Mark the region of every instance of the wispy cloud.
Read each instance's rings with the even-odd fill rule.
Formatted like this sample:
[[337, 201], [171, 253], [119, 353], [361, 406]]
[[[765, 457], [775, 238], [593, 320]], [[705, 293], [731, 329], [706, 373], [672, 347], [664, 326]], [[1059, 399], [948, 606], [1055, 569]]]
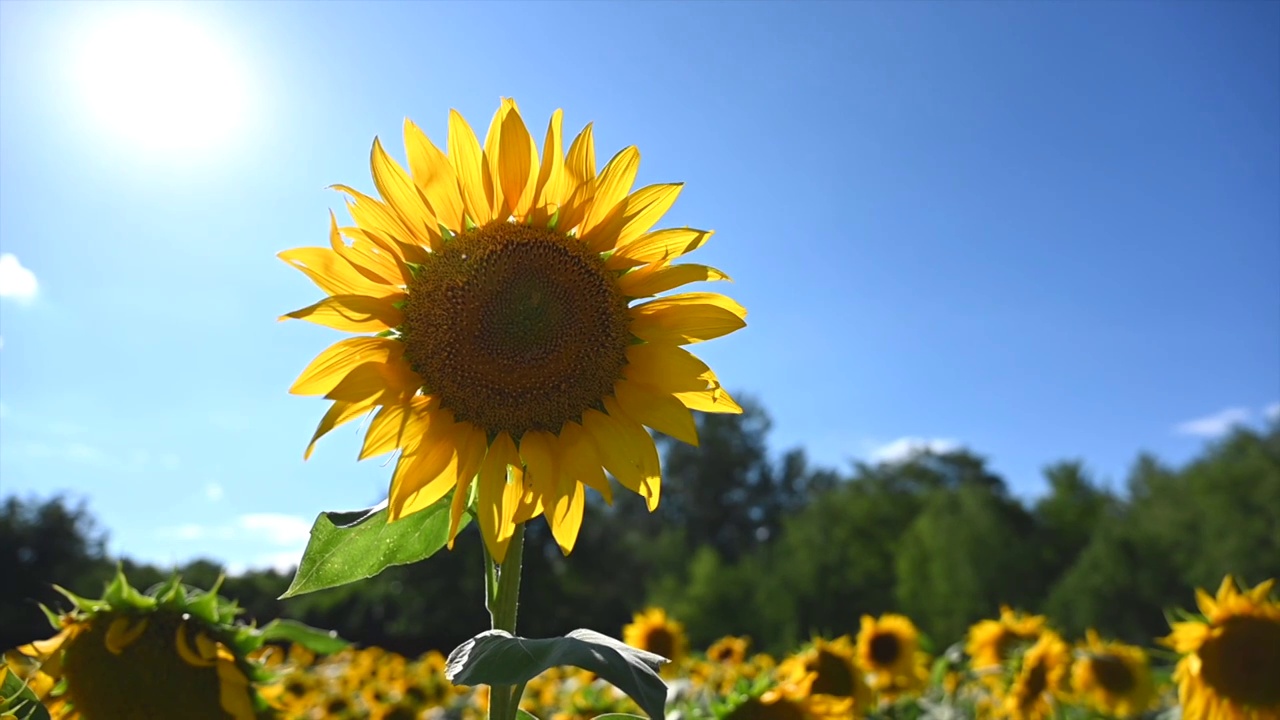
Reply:
[[1277, 401], [1266, 406], [1263, 411], [1264, 416], [1269, 420], [1274, 421], [1280, 421], [1280, 401]]
[[16, 256], [11, 253], [0, 254], [0, 298], [11, 299], [24, 303], [34, 300], [38, 291], [38, 283], [35, 273], [23, 266]]
[[281, 513], [247, 513], [237, 517], [229, 523], [214, 525], [203, 525], [190, 523], [171, 527], [160, 528], [157, 532], [162, 538], [190, 541], [221, 540], [233, 538], [254, 540], [280, 548], [290, 548], [289, 552], [300, 554], [309, 538], [312, 522], [303, 517]]
[[870, 454], [873, 461], [884, 463], [897, 463], [905, 461], [922, 452], [930, 452], [936, 454], [942, 454], [959, 449], [960, 443], [953, 439], [943, 438], [901, 437], [889, 443], [880, 446], [872, 450]]
[[214, 482], [209, 482], [204, 489], [204, 494], [207, 500], [211, 502], [219, 502], [224, 496], [224, 488], [220, 483]]
[[1217, 438], [1227, 433], [1235, 426], [1247, 423], [1252, 417], [1252, 412], [1249, 408], [1237, 407], [1223, 409], [1213, 414], [1180, 423], [1173, 429], [1177, 434], [1208, 438]]

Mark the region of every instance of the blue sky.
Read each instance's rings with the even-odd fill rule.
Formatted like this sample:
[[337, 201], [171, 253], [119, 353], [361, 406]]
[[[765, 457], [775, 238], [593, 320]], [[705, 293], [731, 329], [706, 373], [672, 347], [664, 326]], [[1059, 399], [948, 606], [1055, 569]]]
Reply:
[[728, 291], [750, 309], [748, 329], [698, 348], [728, 385], [759, 396], [775, 420], [774, 449], [803, 445], [821, 465], [883, 456], [914, 442], [959, 443], [987, 456], [1021, 496], [1039, 493], [1043, 463], [1079, 456], [1106, 482], [1118, 484], [1141, 449], [1181, 463], [1236, 421], [1257, 425], [1280, 403], [1280, 5], [1273, 3], [648, 3], [644, 4], [212, 3], [173, 6], [0, 2], [0, 494], [83, 495], [121, 553], [163, 563], [210, 555], [239, 567], [283, 563], [297, 555], [317, 511], [368, 506], [383, 496], [390, 469], [377, 460], [358, 464], [355, 425], [333, 434], [306, 464], [301, 455], [324, 404], [285, 392], [299, 371], [340, 333], [276, 317], [319, 298], [318, 289], [274, 257], [281, 249], [327, 242], [327, 209], [343, 207], [332, 182], [373, 191], [366, 160], [375, 134], [401, 156], [400, 125], [407, 115], [442, 145], [450, 107], [483, 132], [501, 97], [515, 97], [536, 138], [559, 106], [568, 132], [594, 121], [599, 162], [631, 143], [643, 153], [638, 185], [684, 180], [686, 189], [665, 223], [715, 228], [717, 236], [693, 257], [733, 275]]

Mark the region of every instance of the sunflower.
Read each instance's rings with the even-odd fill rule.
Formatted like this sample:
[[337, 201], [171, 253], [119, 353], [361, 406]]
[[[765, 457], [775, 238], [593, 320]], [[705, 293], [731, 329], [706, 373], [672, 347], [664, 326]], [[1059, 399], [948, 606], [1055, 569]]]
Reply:
[[711, 645], [706, 652], [707, 659], [711, 662], [726, 665], [739, 665], [745, 661], [748, 648], [750, 644], [750, 638], [744, 637], [725, 636], [721, 638]]
[[919, 651], [919, 633], [910, 619], [904, 616], [895, 614], [886, 614], [877, 619], [865, 614], [861, 619], [861, 626], [857, 639], [858, 662], [872, 690], [893, 695], [913, 691], [923, 686], [927, 679], [922, 666], [927, 660]]
[[687, 654], [688, 644], [683, 624], [672, 618], [662, 608], [648, 608], [642, 612], [634, 614], [632, 622], [623, 628], [623, 640], [627, 645], [665, 657], [672, 662], [661, 666], [665, 675], [675, 672]]
[[52, 619], [60, 630], [54, 637], [18, 648], [16, 653], [55, 679], [65, 679], [65, 699], [73, 708], [66, 716], [92, 720], [119, 718], [188, 718], [192, 720], [252, 720], [267, 712], [267, 704], [258, 697], [249, 679], [259, 677], [246, 655], [261, 645], [261, 638], [250, 629], [234, 627], [230, 621], [236, 610], [213, 593], [189, 592], [174, 578], [145, 595], [130, 587], [123, 574], [118, 574], [101, 599], [90, 600], [64, 592], [76, 609]]
[[808, 701], [812, 710], [823, 712], [820, 703], [831, 706], [833, 713], [837, 705], [842, 705], [846, 717], [869, 706], [870, 691], [856, 663], [856, 648], [849, 636], [842, 636], [832, 641], [816, 638], [810, 647], [784, 660], [778, 667], [779, 691], [791, 697], [802, 697]]
[[965, 649], [971, 659], [970, 664], [975, 671], [985, 672], [999, 669], [1019, 651], [1035, 643], [1046, 627], [1046, 620], [1043, 616], [1022, 614], [1002, 605], [999, 619], [979, 621], [970, 628]]
[[1004, 716], [1014, 720], [1043, 720], [1054, 716], [1054, 694], [1063, 687], [1071, 661], [1069, 648], [1055, 632], [1046, 629], [1040, 635], [1035, 644], [1024, 653], [1021, 660], [1021, 666], [1010, 690], [1004, 698], [1003, 706]]
[[1266, 580], [1250, 590], [1239, 589], [1229, 574], [1223, 580], [1215, 598], [1203, 590], [1197, 590], [1197, 603], [1204, 617], [1172, 623], [1172, 633], [1161, 641], [1183, 655], [1174, 671], [1184, 720], [1257, 720], [1280, 718], [1280, 618], [1280, 603], [1270, 598], [1274, 580]]
[[1098, 711], [1122, 719], [1138, 715], [1149, 707], [1154, 697], [1154, 686], [1146, 653], [1141, 648], [1116, 642], [1104, 641], [1091, 628], [1086, 635], [1086, 640], [1080, 648], [1080, 655], [1073, 665], [1071, 679], [1074, 692]]
[[380, 200], [339, 184], [355, 225], [341, 228], [330, 214], [330, 248], [299, 248], [279, 255], [311, 278], [328, 297], [286, 316], [357, 334], [326, 349], [301, 373], [290, 392], [333, 400], [305, 454], [332, 428], [374, 411], [359, 458], [400, 451], [389, 489], [389, 520], [402, 518], [451, 497], [451, 545], [476, 477], [475, 510], [489, 553], [502, 561], [516, 525], [544, 513], [562, 552], [571, 552], [582, 522], [585, 486], [611, 497], [603, 469], [655, 508], [661, 491], [657, 450], [645, 426], [691, 444], [698, 443], [691, 411], [741, 413], [710, 369], [682, 346], [725, 335], [744, 326], [745, 309], [723, 295], [696, 291], [653, 298], [690, 282], [729, 279], [716, 268], [672, 261], [704, 244], [712, 232], [686, 228], [651, 230], [676, 199], [682, 184], [653, 185], [631, 192], [640, 160], [636, 147], [622, 149], [597, 174], [592, 129], [588, 125], [564, 152], [559, 109], [551, 116], [541, 160], [514, 101], [503, 99], [483, 145], [459, 113], [450, 114], [446, 155], [409, 120], [404, 127], [408, 172], [374, 141], [370, 166]]

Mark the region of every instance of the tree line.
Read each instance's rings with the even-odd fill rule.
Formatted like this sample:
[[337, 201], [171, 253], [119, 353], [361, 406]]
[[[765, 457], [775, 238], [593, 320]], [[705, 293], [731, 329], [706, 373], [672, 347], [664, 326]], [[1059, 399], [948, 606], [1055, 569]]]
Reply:
[[[856, 631], [862, 613], [902, 612], [912, 617], [938, 650], [960, 638], [973, 621], [996, 614], [1001, 603], [1048, 615], [1070, 636], [1092, 627], [1109, 636], [1145, 644], [1167, 632], [1164, 610], [1190, 604], [1195, 586], [1215, 587], [1226, 572], [1255, 583], [1280, 569], [1280, 422], [1262, 431], [1239, 428], [1180, 468], [1140, 454], [1119, 491], [1104, 489], [1078, 460], [1059, 461], [1044, 468], [1047, 490], [1034, 501], [1023, 501], [973, 452], [919, 453], [901, 462], [855, 465], [844, 471], [810, 467], [800, 448], [773, 455], [766, 444], [771, 421], [759, 404], [748, 402], [743, 416], [699, 416], [700, 449], [661, 439], [664, 475], [661, 505], [650, 515], [639, 498], [620, 490], [611, 506], [593, 496], [574, 554], [564, 558], [541, 519], [528, 527], [519, 633], [550, 637], [581, 626], [616, 635], [635, 610], [657, 603], [685, 623], [694, 648], [727, 634], [750, 635], [757, 649], [782, 653], [816, 633], [831, 636]], [[489, 625], [484, 607], [481, 544], [470, 526], [454, 546], [419, 564], [391, 569], [368, 581], [280, 601], [291, 576], [267, 569], [226, 578], [221, 590], [260, 622], [283, 616], [333, 630], [352, 641], [408, 654], [450, 649]], [[51, 584], [93, 597], [121, 562], [135, 587], [156, 584], [174, 571], [107, 555], [103, 533], [85, 504], [58, 495], [47, 499], [8, 497], [0, 513], [0, 649], [51, 634], [38, 605], [66, 606]], [[208, 588], [224, 570], [216, 563], [200, 559], [177, 569], [187, 583]]]

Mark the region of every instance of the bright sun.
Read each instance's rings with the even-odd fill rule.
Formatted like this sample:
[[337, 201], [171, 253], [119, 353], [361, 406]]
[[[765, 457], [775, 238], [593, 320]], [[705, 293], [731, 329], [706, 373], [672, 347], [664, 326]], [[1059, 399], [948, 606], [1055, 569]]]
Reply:
[[100, 18], [87, 31], [79, 47], [78, 75], [93, 118], [116, 136], [124, 136], [147, 149], [161, 151], [185, 151], [210, 150], [221, 146], [244, 123], [246, 79], [231, 49], [218, 41], [193, 18], [182, 17], [157, 4], [134, 12]]

